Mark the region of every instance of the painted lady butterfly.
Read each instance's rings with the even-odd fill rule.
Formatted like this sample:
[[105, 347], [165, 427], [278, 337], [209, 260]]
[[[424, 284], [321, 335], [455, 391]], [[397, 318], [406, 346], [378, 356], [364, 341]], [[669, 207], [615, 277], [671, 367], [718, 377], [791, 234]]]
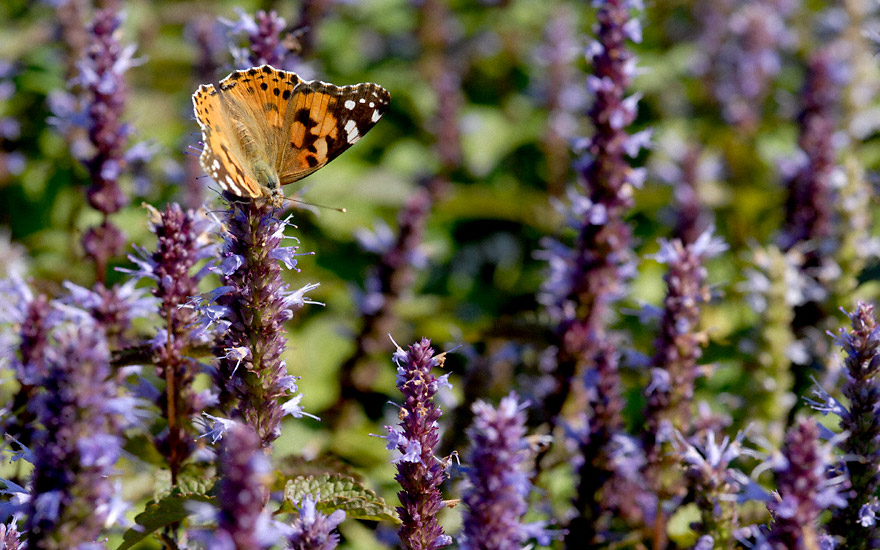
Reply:
[[281, 186], [300, 180], [331, 161], [360, 139], [387, 112], [390, 96], [385, 89], [375, 84], [367, 83], [341, 87], [318, 81], [304, 81], [294, 73], [263, 66], [233, 72], [217, 85], [209, 84], [200, 86], [193, 96], [194, 111], [203, 133], [204, 148], [200, 158], [202, 167], [224, 190], [241, 197], [263, 198], [280, 207], [284, 197]]

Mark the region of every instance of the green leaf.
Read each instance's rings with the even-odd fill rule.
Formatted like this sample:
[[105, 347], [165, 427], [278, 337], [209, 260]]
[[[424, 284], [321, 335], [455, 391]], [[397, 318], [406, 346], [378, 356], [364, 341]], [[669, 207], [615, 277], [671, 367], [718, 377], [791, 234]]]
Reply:
[[205, 502], [216, 505], [216, 498], [201, 493], [182, 493], [177, 491], [156, 501], [148, 503], [144, 511], [135, 518], [136, 527], [130, 529], [123, 534], [123, 542], [116, 550], [127, 550], [153, 533], [167, 526], [183, 521], [190, 513], [186, 506], [187, 501]]
[[300, 501], [307, 495], [316, 500], [316, 510], [328, 514], [336, 510], [344, 510], [348, 518], [399, 523], [395, 510], [389, 507], [381, 497], [353, 477], [341, 474], [323, 474], [316, 476], [300, 476], [287, 482], [284, 494], [284, 501], [278, 513], [296, 513], [295, 503]]

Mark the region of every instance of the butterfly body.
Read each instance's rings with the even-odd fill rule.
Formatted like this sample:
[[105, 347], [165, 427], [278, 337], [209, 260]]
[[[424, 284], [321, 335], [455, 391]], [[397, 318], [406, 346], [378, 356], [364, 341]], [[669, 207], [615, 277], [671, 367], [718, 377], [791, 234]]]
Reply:
[[387, 110], [390, 96], [381, 86], [369, 83], [341, 87], [318, 81], [304, 81], [294, 73], [264, 66], [234, 72], [217, 84], [202, 85], [193, 96], [194, 112], [203, 133], [204, 148], [200, 158], [203, 169], [226, 191], [241, 197], [266, 200], [277, 207], [284, 200], [281, 186], [298, 181], [322, 167], [356, 142], [376, 123]]

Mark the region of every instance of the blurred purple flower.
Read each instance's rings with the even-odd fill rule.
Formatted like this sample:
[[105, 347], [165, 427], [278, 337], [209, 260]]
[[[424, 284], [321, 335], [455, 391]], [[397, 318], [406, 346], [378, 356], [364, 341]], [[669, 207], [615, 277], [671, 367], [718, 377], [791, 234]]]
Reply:
[[114, 466], [121, 453], [122, 439], [117, 435], [124, 426], [111, 405], [118, 399], [118, 389], [111, 376], [108, 348], [101, 328], [92, 322], [60, 325], [53, 332], [53, 342], [46, 355], [46, 375], [41, 382], [42, 392], [31, 400], [29, 407], [45, 430], [36, 434], [33, 448], [34, 464], [31, 486], [31, 496], [26, 509], [29, 548], [61, 549], [57, 541], [63, 541], [63, 548], [74, 548], [81, 544], [93, 542], [109, 520], [121, 517], [114, 509], [125, 504], [116, 496], [117, 490], [111, 481]]
[[767, 542], [771, 550], [783, 550], [793, 548], [802, 548], [810, 541], [818, 541], [818, 519], [820, 513], [832, 507], [845, 506], [845, 501], [841, 495], [841, 478], [829, 477], [830, 453], [827, 446], [819, 443], [819, 427], [814, 419], [801, 419], [787, 433], [781, 457], [774, 464], [778, 489], [774, 500], [768, 504], [772, 519], [767, 536]]
[[[108, 221], [108, 216], [118, 211], [127, 204], [128, 198], [119, 186], [119, 177], [126, 166], [126, 150], [131, 128], [122, 122], [127, 95], [124, 73], [133, 66], [134, 45], [123, 46], [118, 39], [118, 31], [123, 18], [112, 4], [96, 11], [90, 29], [90, 41], [78, 66], [79, 72], [74, 84], [80, 87], [84, 97], [82, 101], [86, 127], [93, 150], [84, 161], [90, 176], [91, 184], [86, 193], [89, 204], [105, 216], [101, 224], [88, 230], [83, 237], [83, 245], [87, 253], [96, 263], [98, 281], [103, 281], [108, 260], [121, 253], [125, 244], [125, 238], [120, 229]], [[68, 111], [74, 113], [80, 109], [74, 107]]]
[[25, 548], [25, 543], [20, 540], [21, 533], [18, 532], [16, 525], [17, 521], [13, 519], [9, 524], [0, 524], [0, 547], [3, 550], [19, 550]]
[[723, 252], [728, 247], [718, 238], [713, 236], [711, 228], [698, 237], [692, 244], [684, 245], [680, 240], [666, 241], [661, 239], [660, 248], [654, 259], [669, 266], [665, 278], [667, 289], [660, 326], [660, 333], [654, 345], [656, 351], [652, 361], [652, 373], [651, 382], [645, 391], [647, 399], [644, 415], [646, 427], [642, 437], [648, 464], [645, 474], [649, 482], [661, 498], [669, 498], [683, 493], [684, 487], [677, 481], [679, 468], [669, 451], [673, 430], [689, 436], [692, 432], [692, 417], [694, 382], [698, 375], [698, 363], [706, 337], [699, 327], [701, 305], [710, 299], [710, 290], [705, 281], [706, 277], [705, 261]]
[[173, 202], [163, 212], [150, 208], [151, 217], [150, 228], [157, 238], [156, 251], [152, 253], [136, 248], [139, 256], [128, 256], [140, 268], [136, 270], [124, 270], [139, 278], [152, 279], [156, 284], [152, 291], [159, 304], [159, 316], [162, 322], [153, 345], [153, 362], [157, 369], [157, 376], [167, 385], [157, 401], [167, 424], [167, 430], [156, 438], [155, 445], [168, 462], [174, 482], [181, 465], [193, 450], [192, 418], [200, 413], [192, 386], [194, 378], [200, 369], [196, 361], [184, 355], [186, 349], [200, 342], [192, 334], [197, 313], [191, 308], [183, 307], [192, 296], [198, 294], [198, 282], [208, 272], [204, 268], [194, 272], [197, 262], [213, 256], [217, 248], [207, 236], [214, 225], [203, 211], [186, 211]]
[[789, 0], [758, 1], [754, 0], [738, 1], [720, 0], [701, 5], [702, 32], [695, 71], [707, 77], [717, 100], [722, 105], [724, 118], [744, 130], [753, 131], [761, 121], [764, 102], [772, 89], [772, 82], [782, 67], [782, 53], [794, 47], [796, 35], [789, 27], [789, 22], [800, 2]]
[[131, 344], [129, 332], [133, 319], [146, 318], [156, 315], [157, 298], [146, 295], [146, 289], [138, 288], [135, 280], [130, 280], [107, 289], [102, 283], [96, 283], [91, 290], [68, 281], [62, 284], [69, 293], [58, 300], [62, 304], [78, 308], [86, 312], [99, 325], [106, 335], [107, 341], [112, 350], [117, 350]]
[[483, 401], [478, 401], [473, 405], [474, 423], [468, 431], [469, 449], [466, 459], [468, 484], [462, 498], [465, 507], [460, 547], [464, 550], [519, 550], [530, 537], [538, 537], [540, 545], [549, 545], [550, 539], [539, 524], [524, 524], [522, 520], [528, 508], [527, 499], [532, 488], [528, 464], [530, 451], [525, 439], [525, 404], [519, 404], [516, 394], [510, 394], [495, 408]]
[[726, 435], [719, 443], [714, 433], [710, 431], [705, 434], [705, 443], [686, 439], [677, 431], [675, 448], [680, 462], [684, 467], [688, 490], [693, 494], [701, 516], [697, 532], [703, 534], [699, 543], [693, 548], [734, 548], [735, 541], [734, 536], [738, 528], [739, 512], [737, 495], [749, 482], [748, 477], [731, 466], [731, 462], [743, 454], [742, 442], [746, 432], [741, 432], [732, 442]]
[[273, 522], [264, 507], [269, 496], [268, 485], [271, 475], [271, 464], [262, 449], [260, 437], [249, 426], [238, 423], [230, 423], [221, 443], [218, 464], [220, 479], [218, 486], [218, 498], [219, 508], [216, 512], [217, 526], [214, 531], [201, 530], [191, 533], [191, 537], [212, 550], [257, 550], [270, 548], [283, 534]]
[[340, 536], [332, 531], [345, 519], [346, 513], [342, 510], [337, 510], [328, 516], [316, 510], [315, 500], [310, 496], [306, 496], [298, 506], [299, 516], [292, 522], [292, 531], [288, 536], [288, 550], [333, 550], [337, 547]]
[[[287, 44], [282, 38], [281, 33], [286, 29], [286, 21], [273, 10], [268, 12], [259, 9], [254, 17], [239, 7], [235, 9], [239, 19], [232, 21], [220, 17], [220, 22], [228, 28], [228, 34], [232, 38], [230, 50], [232, 54], [236, 68], [241, 69], [268, 64], [280, 69], [291, 69], [296, 60]], [[239, 42], [243, 39], [248, 42], [243, 45]]]

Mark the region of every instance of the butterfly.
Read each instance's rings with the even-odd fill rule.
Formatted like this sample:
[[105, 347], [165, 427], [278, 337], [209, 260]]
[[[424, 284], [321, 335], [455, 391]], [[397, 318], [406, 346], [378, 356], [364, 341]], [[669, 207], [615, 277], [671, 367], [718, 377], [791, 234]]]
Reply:
[[297, 181], [318, 170], [350, 147], [375, 125], [388, 109], [390, 94], [378, 84], [366, 83], [342, 87], [318, 81], [304, 81], [295, 73], [276, 69], [268, 64], [248, 69], [235, 71], [216, 84], [201, 85], [193, 95], [194, 112], [203, 134], [204, 147], [200, 157], [201, 166], [224, 190], [240, 197], [267, 200], [275, 207], [280, 206], [284, 198], [281, 186]]

